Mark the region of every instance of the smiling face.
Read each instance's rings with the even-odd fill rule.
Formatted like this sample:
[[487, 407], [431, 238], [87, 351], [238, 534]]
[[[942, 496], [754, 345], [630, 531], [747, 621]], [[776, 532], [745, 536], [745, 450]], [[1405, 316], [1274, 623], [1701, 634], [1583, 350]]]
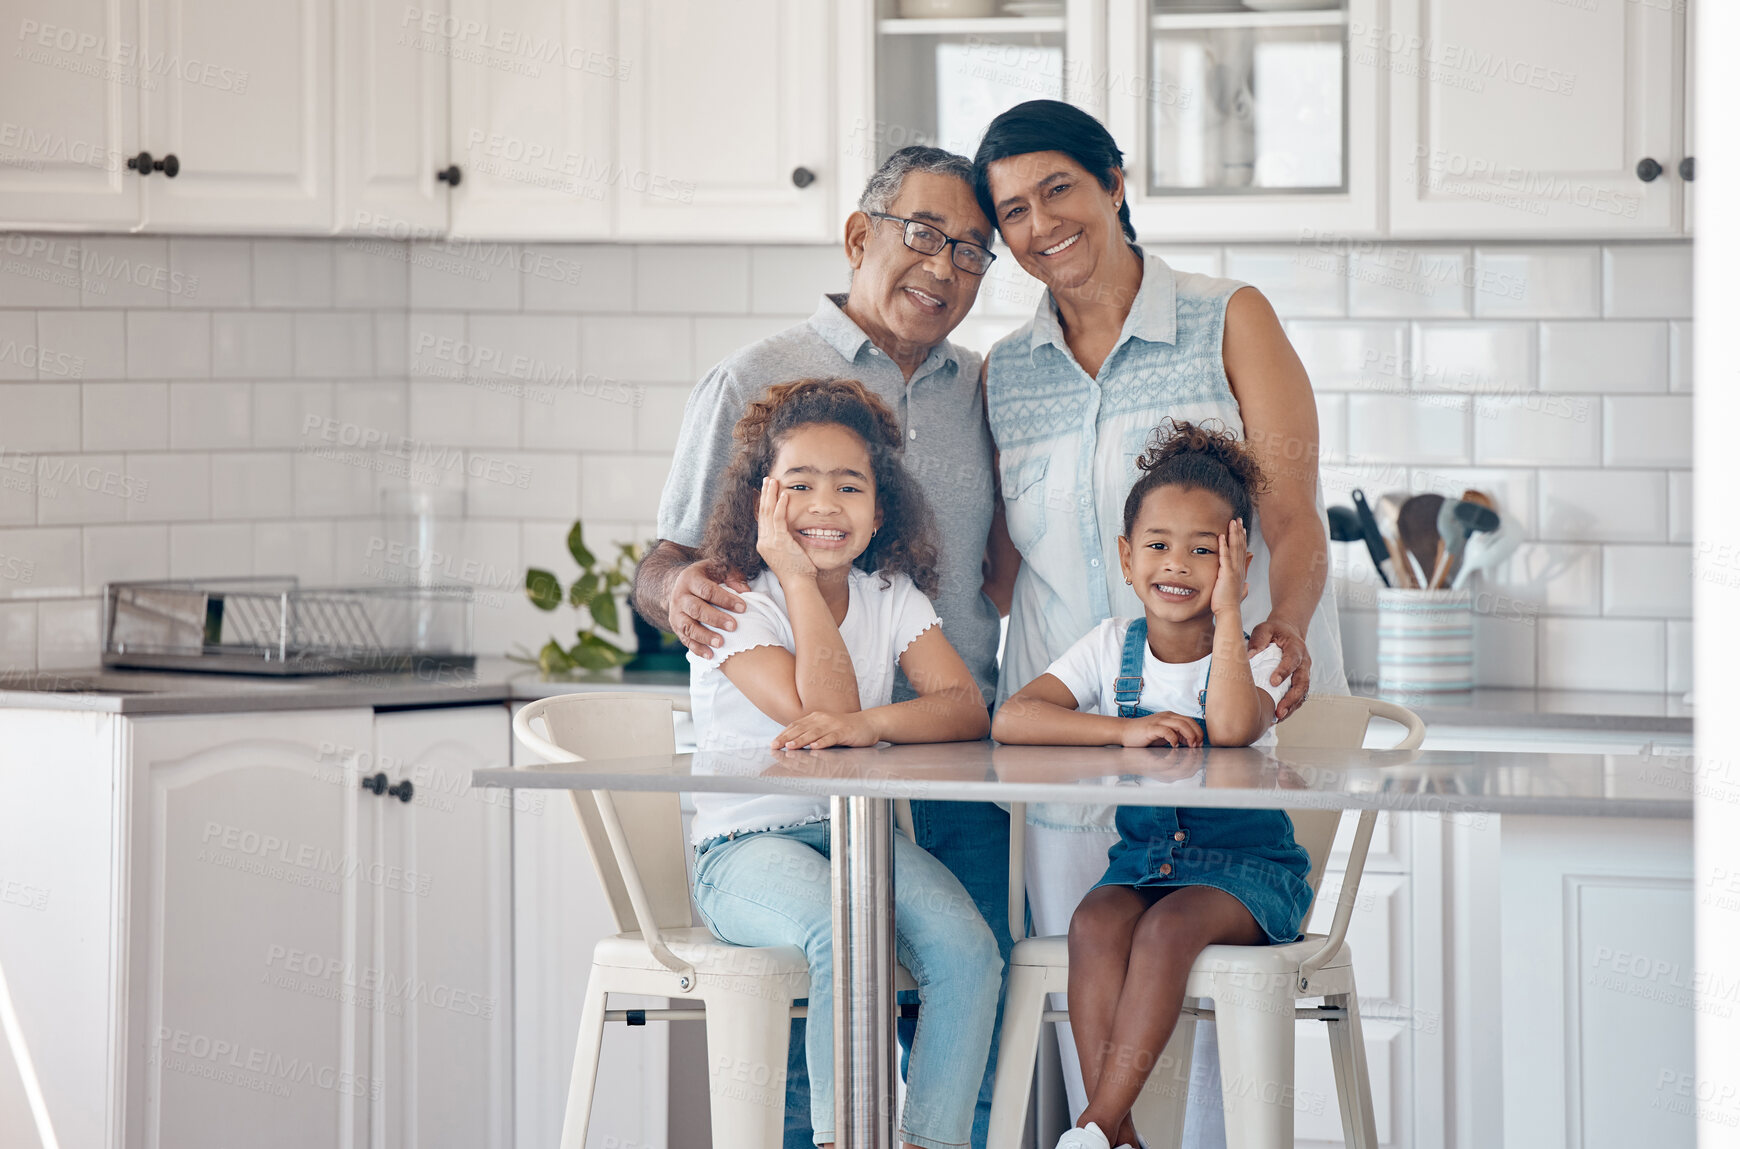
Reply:
[[1199, 488], [1170, 485], [1157, 488], [1147, 494], [1133, 522], [1130, 536], [1118, 538], [1122, 570], [1151, 617], [1181, 624], [1211, 613], [1211, 595], [1219, 573], [1219, 536], [1226, 533], [1235, 512], [1221, 496]]
[[769, 472], [788, 493], [786, 525], [820, 573], [845, 570], [868, 548], [873, 532], [880, 524], [873, 467], [865, 442], [850, 430], [837, 424], [809, 424], [790, 430], [779, 447]]
[[985, 172], [996, 214], [996, 225], [1019, 265], [1054, 290], [1078, 288], [1092, 281], [1100, 270], [1112, 267], [1128, 248], [1117, 213], [1125, 191], [1121, 172], [1113, 172], [1113, 188], [1105, 189], [1096, 177], [1063, 152], [1047, 151], [1012, 156], [990, 163]]
[[[973, 305], [982, 278], [954, 267], [950, 245], [928, 257], [904, 245], [904, 225], [894, 220], [872, 218], [859, 211], [848, 220], [846, 246], [854, 271], [847, 309], [883, 351], [898, 355], [902, 346], [927, 349], [942, 341], [961, 321]], [[993, 232], [967, 182], [953, 176], [917, 171], [908, 174], [887, 214], [926, 222], [948, 236], [989, 247]]]

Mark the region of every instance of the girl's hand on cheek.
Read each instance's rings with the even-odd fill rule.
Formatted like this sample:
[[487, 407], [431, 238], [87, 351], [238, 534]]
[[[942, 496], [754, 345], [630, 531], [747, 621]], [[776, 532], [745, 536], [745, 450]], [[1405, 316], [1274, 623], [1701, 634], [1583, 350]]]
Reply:
[[1242, 523], [1236, 519], [1229, 521], [1228, 531], [1218, 537], [1219, 563], [1217, 577], [1211, 596], [1211, 609], [1216, 615], [1225, 610], [1237, 610], [1244, 599], [1247, 544], [1247, 536]]
[[773, 741], [772, 749], [822, 749], [832, 747], [868, 747], [876, 745], [879, 739], [865, 713], [833, 714], [819, 711], [804, 716], [781, 732]]
[[763, 480], [758, 507], [758, 553], [777, 578], [814, 578], [817, 572], [814, 564], [796, 537], [791, 533], [788, 523], [789, 494], [776, 478], [768, 477]]

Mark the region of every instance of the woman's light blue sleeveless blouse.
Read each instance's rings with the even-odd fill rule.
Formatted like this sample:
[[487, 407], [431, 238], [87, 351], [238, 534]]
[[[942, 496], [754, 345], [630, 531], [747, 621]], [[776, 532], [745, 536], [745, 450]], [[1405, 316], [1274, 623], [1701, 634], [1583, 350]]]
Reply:
[[[1222, 344], [1227, 304], [1240, 281], [1175, 271], [1157, 256], [1145, 254], [1143, 282], [1116, 344], [1095, 378], [1087, 375], [1068, 349], [1050, 292], [1042, 294], [1033, 320], [997, 343], [988, 357], [986, 410], [997, 450], [1009, 532], [1024, 561], [1017, 577], [999, 683], [998, 704], [1042, 673], [1080, 637], [1106, 617], [1140, 617], [1144, 609], [1120, 573], [1117, 550], [1124, 501], [1137, 475], [1135, 464], [1162, 419], [1217, 422], [1243, 438], [1244, 425], [1224, 369]], [[1332, 586], [1327, 583], [1306, 635], [1314, 693], [1347, 693]], [[1242, 619], [1249, 630], [1269, 615], [1268, 550], [1258, 519], [1249, 525], [1253, 558]]]

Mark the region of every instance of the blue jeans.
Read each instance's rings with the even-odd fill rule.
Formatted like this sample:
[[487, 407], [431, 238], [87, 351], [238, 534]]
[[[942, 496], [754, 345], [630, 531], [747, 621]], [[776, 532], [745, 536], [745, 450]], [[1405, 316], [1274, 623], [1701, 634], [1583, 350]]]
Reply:
[[[1006, 969], [1013, 943], [1007, 924], [1009, 829], [1008, 814], [994, 804], [939, 801], [912, 801], [915, 841], [939, 861], [962, 883], [991, 929]], [[786, 1130], [782, 1149], [808, 1149], [812, 1144], [809, 1083], [805, 1065], [805, 1022], [800, 1019], [793, 1022], [787, 1077]], [[975, 1111], [972, 1136], [973, 1149], [987, 1149], [988, 1127], [1004, 1001], [999, 993], [992, 1044]], [[906, 1076], [916, 1020], [901, 1020], [898, 1032], [903, 1051], [901, 1071]]]
[[[899, 834], [894, 850], [896, 957], [918, 982], [921, 1008], [909, 1063], [909, 1083], [900, 1136], [923, 1149], [962, 1149], [969, 1145], [979, 1089], [993, 1036], [1003, 968], [996, 941], [971, 897], [940, 862]], [[832, 894], [829, 861], [829, 823], [821, 822], [709, 842], [698, 855], [695, 878], [695, 903], [710, 930], [723, 941], [749, 946], [797, 945], [804, 950], [810, 967], [810, 1016], [803, 1048], [810, 1085], [810, 1117], [814, 1144], [834, 1141], [832, 949]]]

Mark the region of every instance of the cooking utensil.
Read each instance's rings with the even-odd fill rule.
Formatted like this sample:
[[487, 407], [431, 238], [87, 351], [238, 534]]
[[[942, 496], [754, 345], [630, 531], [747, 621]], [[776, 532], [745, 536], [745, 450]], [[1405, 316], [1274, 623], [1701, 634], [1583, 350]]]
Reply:
[[1409, 496], [1406, 492], [1388, 492], [1380, 497], [1374, 507], [1374, 514], [1391, 558], [1391, 570], [1394, 576], [1394, 585], [1403, 588], [1418, 588], [1420, 584], [1414, 577], [1412, 568], [1399, 541], [1398, 524], [1400, 508]]
[[1435, 562], [1440, 539], [1437, 526], [1438, 512], [1445, 500], [1440, 494], [1421, 494], [1409, 498], [1402, 504], [1398, 518], [1398, 534], [1404, 550], [1412, 561], [1419, 586], [1426, 587], [1430, 585], [1426, 572], [1430, 570]]
[[1490, 507], [1468, 500], [1447, 500], [1440, 509], [1437, 523], [1442, 542], [1440, 558], [1433, 572], [1431, 587], [1437, 589], [1446, 586], [1451, 573], [1463, 559], [1465, 549], [1473, 535], [1496, 530], [1500, 521], [1496, 511]]
[[1365, 538], [1363, 527], [1356, 511], [1348, 507], [1337, 505], [1327, 508], [1329, 535], [1332, 541], [1341, 542], [1363, 542]]
[[1363, 490], [1354, 489], [1351, 494], [1363, 539], [1378, 574], [1385, 586], [1393, 585], [1390, 577], [1385, 571], [1383, 563], [1390, 556], [1382, 534], [1367, 502]]
[[1520, 544], [1522, 536], [1521, 526], [1513, 516], [1495, 512], [1498, 516], [1498, 524], [1493, 530], [1473, 535], [1468, 542], [1460, 568], [1456, 571], [1451, 584], [1452, 589], [1460, 589], [1477, 571], [1494, 569], [1508, 559]]

